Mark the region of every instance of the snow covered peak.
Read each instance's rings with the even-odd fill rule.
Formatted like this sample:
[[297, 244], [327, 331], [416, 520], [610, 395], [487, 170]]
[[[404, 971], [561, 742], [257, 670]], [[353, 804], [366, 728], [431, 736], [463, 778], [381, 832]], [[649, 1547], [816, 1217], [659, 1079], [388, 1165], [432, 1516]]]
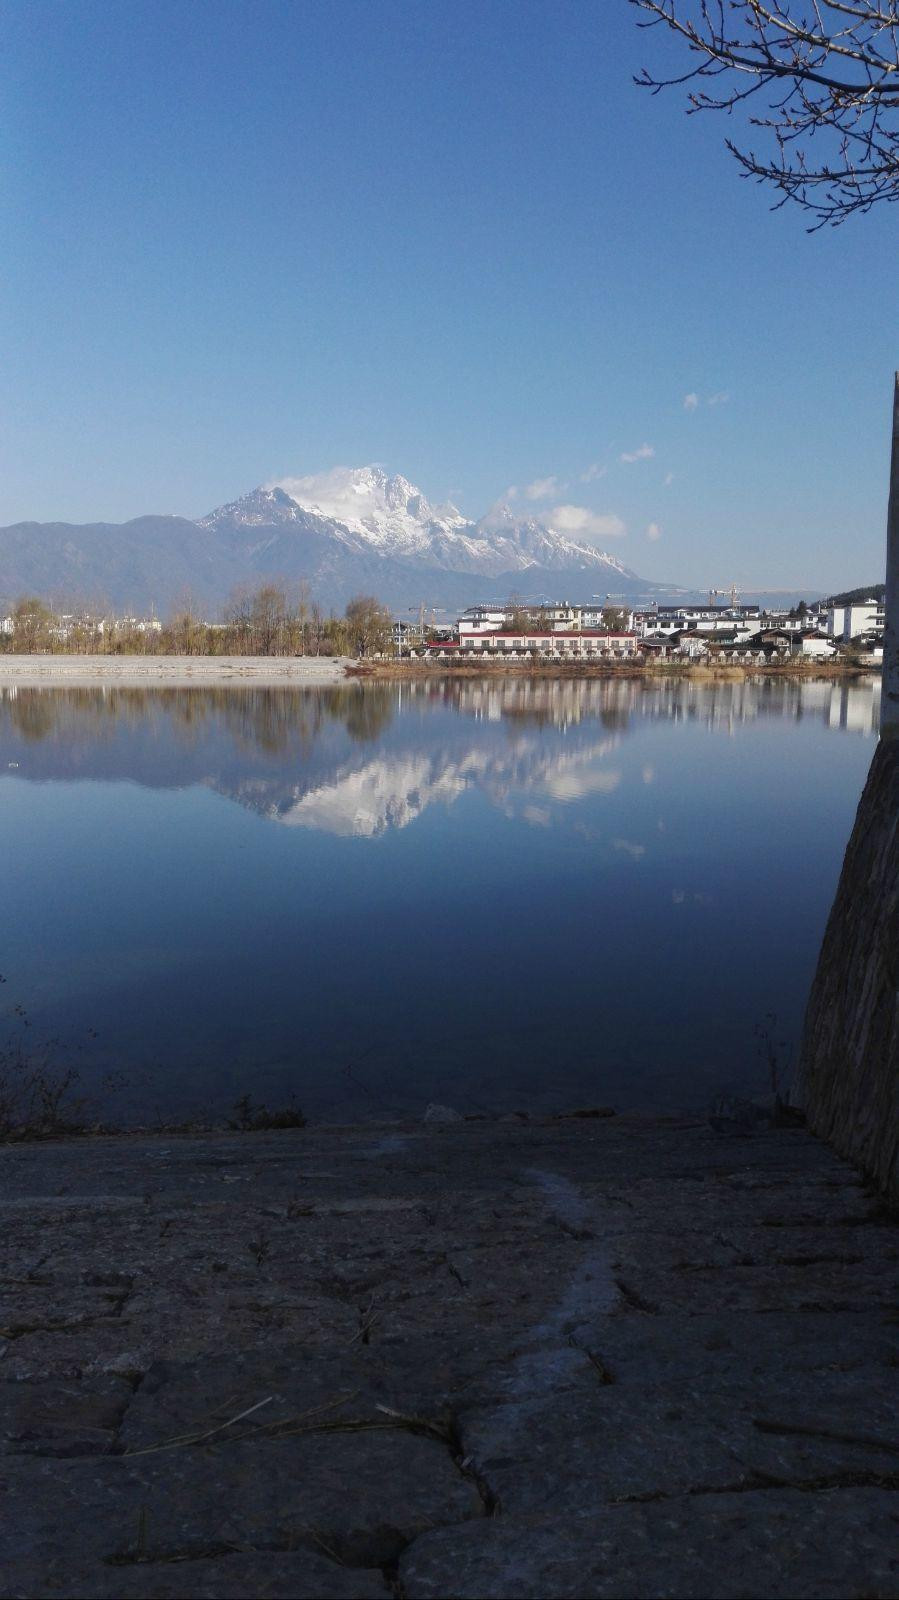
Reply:
[[338, 522], [352, 533], [385, 551], [419, 550], [426, 546], [435, 532], [451, 532], [466, 521], [453, 507], [433, 508], [419, 489], [402, 476], [389, 476], [379, 465], [356, 468], [339, 467], [327, 472], [300, 477], [285, 477], [268, 485], [265, 492], [285, 494], [303, 511]]
[[497, 501], [480, 520], [479, 527], [486, 529], [509, 528], [521, 520], [519, 515], [507, 501]]
[[303, 514], [297, 504], [278, 487], [258, 488], [234, 502], [218, 508], [200, 521], [199, 526], [215, 529], [219, 524], [227, 523], [232, 526], [249, 527], [296, 523], [301, 520]]
[[559, 506], [542, 518], [500, 502], [477, 522], [464, 517], [453, 504], [432, 505], [417, 486], [401, 475], [390, 476], [379, 464], [276, 479], [202, 519], [201, 526], [218, 533], [250, 530], [286, 571], [291, 564], [294, 534], [311, 551], [307, 538], [333, 540], [334, 561], [359, 563], [358, 583], [370, 587], [374, 582], [371, 558], [408, 564], [410, 569], [486, 577], [540, 570], [576, 573], [601, 572], [632, 580], [635, 576], [618, 560], [591, 542], [599, 534], [624, 532], [624, 526], [616, 516], [598, 516], [579, 506]]

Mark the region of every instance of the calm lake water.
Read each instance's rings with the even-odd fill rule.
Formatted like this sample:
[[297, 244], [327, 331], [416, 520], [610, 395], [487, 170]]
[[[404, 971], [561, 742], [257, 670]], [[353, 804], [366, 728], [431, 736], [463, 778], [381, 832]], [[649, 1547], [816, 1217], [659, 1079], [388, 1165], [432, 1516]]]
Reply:
[[[279, 1105], [291, 1095], [315, 1118], [420, 1113], [431, 1099], [463, 1109], [704, 1106], [717, 1090], [764, 1091], [767, 1081], [756, 1030], [771, 1013], [785, 1071], [797, 1040], [807, 988], [875, 738], [880, 683], [563, 681], [502, 679], [294, 690], [7, 690], [0, 692], [0, 886], [4, 1028], [16, 1002], [28, 1010], [31, 1039], [59, 1038], [58, 1058], [75, 1060], [105, 1114], [144, 1119], [227, 1109], [241, 1093]], [[114, 1092], [97, 1090], [110, 1070], [126, 1079]]]

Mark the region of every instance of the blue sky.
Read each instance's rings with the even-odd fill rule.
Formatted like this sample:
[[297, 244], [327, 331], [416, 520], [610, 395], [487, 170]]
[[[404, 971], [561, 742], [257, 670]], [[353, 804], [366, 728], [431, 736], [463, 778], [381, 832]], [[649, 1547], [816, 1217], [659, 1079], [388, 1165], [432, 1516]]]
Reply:
[[888, 210], [809, 237], [800, 211], [769, 212], [770, 195], [738, 179], [719, 118], [687, 118], [676, 92], [652, 98], [632, 86], [632, 73], [667, 50], [659, 33], [640, 33], [626, 0], [363, 0], [115, 0], [7, 4], [0, 80], [8, 130], [0, 196], [3, 393], [0, 520], [121, 520], [148, 511], [198, 515], [270, 478], [377, 461], [478, 516], [513, 485], [526, 508], [582, 507], [599, 542], [646, 576], [699, 585], [834, 586], [882, 577], [891, 373], [897, 362], [896, 213]]

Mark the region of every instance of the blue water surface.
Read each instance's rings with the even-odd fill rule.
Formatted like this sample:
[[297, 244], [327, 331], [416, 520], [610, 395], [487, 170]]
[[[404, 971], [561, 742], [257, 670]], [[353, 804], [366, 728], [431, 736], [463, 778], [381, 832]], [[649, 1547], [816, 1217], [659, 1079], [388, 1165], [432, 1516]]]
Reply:
[[659, 1109], [705, 1105], [716, 1091], [759, 1092], [769, 1083], [758, 1029], [770, 1029], [785, 1079], [849, 830], [874, 747], [879, 691], [877, 682], [501, 679], [303, 689], [9, 690], [0, 691], [0, 787], [3, 1025], [7, 1038], [20, 1026], [13, 1007], [26, 1008], [30, 1042], [55, 1041], [56, 1060], [76, 1062], [100, 1114], [143, 1121], [225, 1111], [243, 1093], [273, 1105], [293, 1097], [314, 1117], [395, 1116], [441, 1100], [464, 1111], [561, 1108], [602, 1103]]

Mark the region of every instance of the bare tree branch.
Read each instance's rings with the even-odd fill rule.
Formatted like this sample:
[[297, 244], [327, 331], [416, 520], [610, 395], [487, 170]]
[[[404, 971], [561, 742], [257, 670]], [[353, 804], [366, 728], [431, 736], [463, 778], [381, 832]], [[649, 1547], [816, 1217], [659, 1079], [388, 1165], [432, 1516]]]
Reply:
[[813, 228], [839, 223], [880, 203], [899, 201], [899, 0], [628, 0], [649, 19], [638, 24], [643, 28], [663, 27], [679, 40], [694, 60], [686, 72], [658, 77], [645, 68], [634, 81], [652, 91], [688, 84], [688, 111], [733, 111], [755, 95], [768, 95], [768, 115], [750, 115], [750, 125], [764, 131], [773, 148], [769, 155], [757, 154], [731, 139], [725, 141], [745, 175], [780, 191], [776, 207], [793, 200], [814, 216]]

